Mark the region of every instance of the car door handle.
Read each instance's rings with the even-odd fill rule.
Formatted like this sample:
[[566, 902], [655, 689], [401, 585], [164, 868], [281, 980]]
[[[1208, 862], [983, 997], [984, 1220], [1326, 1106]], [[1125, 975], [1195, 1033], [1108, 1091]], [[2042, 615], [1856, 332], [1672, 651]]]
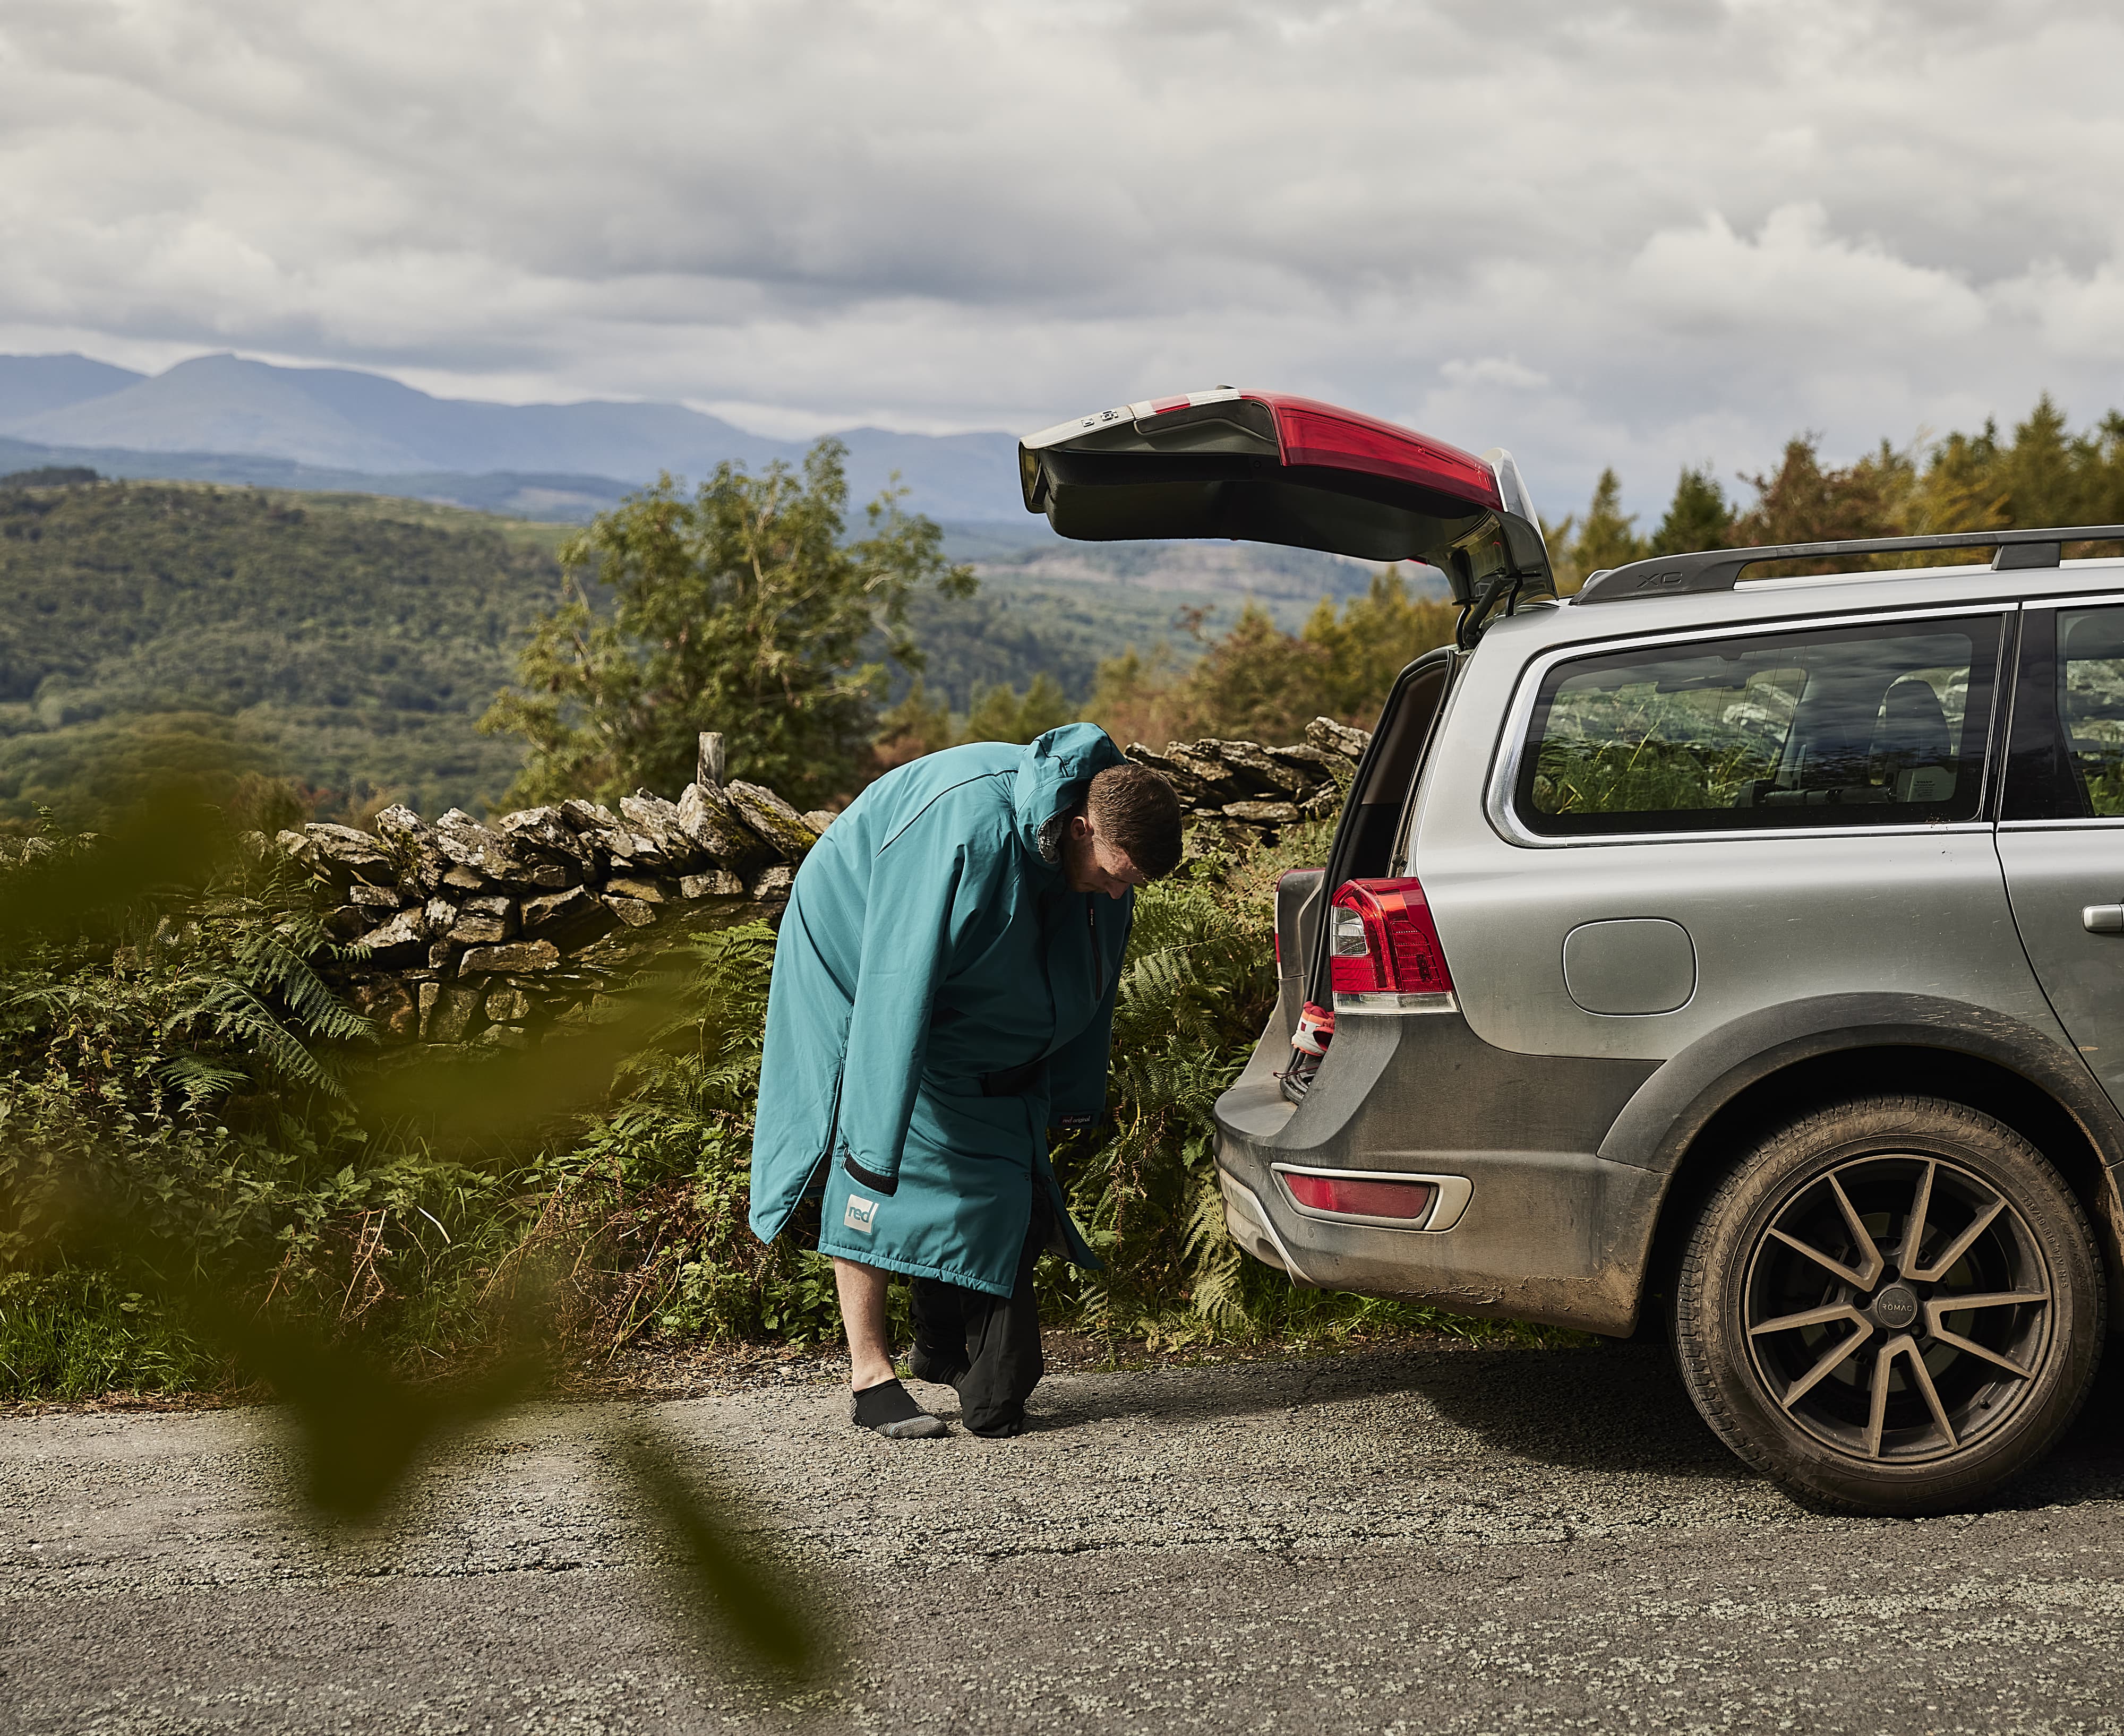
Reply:
[[2082, 913], [2083, 926], [2089, 932], [2099, 935], [2124, 935], [2124, 904], [2084, 906]]

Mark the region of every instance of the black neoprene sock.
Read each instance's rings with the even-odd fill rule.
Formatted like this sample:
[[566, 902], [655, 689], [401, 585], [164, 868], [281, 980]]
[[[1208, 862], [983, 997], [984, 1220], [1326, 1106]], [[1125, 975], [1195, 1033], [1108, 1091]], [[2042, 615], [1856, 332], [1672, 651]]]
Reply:
[[895, 1377], [852, 1394], [851, 1416], [853, 1423], [895, 1439], [935, 1438], [948, 1434], [948, 1429], [942, 1420], [924, 1411]]
[[957, 1287], [926, 1278], [916, 1278], [909, 1285], [915, 1335], [907, 1358], [910, 1373], [918, 1380], [937, 1384], [956, 1384], [968, 1368], [961, 1290]]

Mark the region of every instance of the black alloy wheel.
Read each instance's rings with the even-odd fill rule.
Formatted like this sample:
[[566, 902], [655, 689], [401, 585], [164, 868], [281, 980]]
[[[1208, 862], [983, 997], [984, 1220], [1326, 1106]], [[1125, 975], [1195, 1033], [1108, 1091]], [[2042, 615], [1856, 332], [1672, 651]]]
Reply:
[[2084, 1216], [2056, 1173], [2021, 1136], [1987, 1115], [1935, 1099], [1885, 1098], [1838, 1106], [1783, 1128], [1743, 1161], [1699, 1218], [1675, 1292], [1674, 1337], [1685, 1379], [1705, 1419], [1744, 1457], [1798, 1490], [1831, 1504], [1884, 1513], [1927, 1512], [1968, 1503], [2041, 1457], [2075, 1413], [2093, 1377], [2102, 1324], [2102, 1273]]

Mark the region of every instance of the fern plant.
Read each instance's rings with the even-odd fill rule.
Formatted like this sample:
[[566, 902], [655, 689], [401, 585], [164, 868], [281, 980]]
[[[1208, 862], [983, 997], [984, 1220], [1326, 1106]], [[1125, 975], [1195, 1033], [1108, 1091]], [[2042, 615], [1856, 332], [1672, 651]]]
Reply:
[[1072, 1205], [1107, 1266], [1102, 1273], [1056, 1282], [1055, 1301], [1073, 1305], [1083, 1324], [1112, 1334], [1151, 1335], [1177, 1312], [1229, 1325], [1245, 1311], [1234, 1254], [1224, 1236], [1214, 1161], [1214, 1101], [1238, 1074], [1274, 999], [1273, 942], [1267, 908], [1248, 864], [1218, 850], [1192, 856], [1177, 875], [1139, 893], [1130, 951], [1116, 998], [1108, 1130], [1097, 1142], [1080, 1140], [1064, 1156]]
[[[270, 1203], [331, 1147], [359, 1144], [359, 1130], [334, 1124], [318, 1107], [339, 1094], [338, 1075], [370, 1027], [338, 1001], [317, 967], [333, 953], [299, 877], [279, 862], [236, 861], [202, 893], [145, 898], [100, 931], [35, 935], [0, 959], [0, 1270], [51, 1254], [50, 1233], [65, 1198], [85, 1187], [110, 1189], [206, 1258], [247, 1241], [264, 1247], [287, 1225]], [[86, 854], [94, 841], [64, 840], [55, 848]]]

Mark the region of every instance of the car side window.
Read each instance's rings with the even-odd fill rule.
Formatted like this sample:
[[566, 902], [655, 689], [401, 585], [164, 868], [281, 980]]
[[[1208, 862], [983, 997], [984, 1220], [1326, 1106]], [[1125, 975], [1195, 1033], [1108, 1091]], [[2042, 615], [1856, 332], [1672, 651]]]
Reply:
[[2028, 612], [2014, 708], [2014, 735], [2004, 815], [2006, 819], [2124, 819], [2124, 607]]
[[1564, 661], [1548, 672], [1539, 691], [1520, 759], [1513, 803], [1520, 822], [1536, 833], [1562, 836], [1971, 820], [1979, 813], [1999, 632], [1999, 617], [1986, 616], [1708, 639]]

